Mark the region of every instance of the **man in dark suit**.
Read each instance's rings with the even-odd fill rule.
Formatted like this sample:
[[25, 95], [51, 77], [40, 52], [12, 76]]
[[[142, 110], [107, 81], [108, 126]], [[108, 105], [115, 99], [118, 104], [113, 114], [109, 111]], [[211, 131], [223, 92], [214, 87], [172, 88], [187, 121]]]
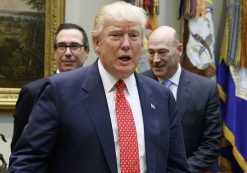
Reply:
[[220, 142], [222, 131], [220, 108], [220, 104], [215, 81], [206, 78], [182, 69], [179, 62], [183, 51], [183, 45], [179, 42], [177, 34], [175, 30], [168, 26], [161, 26], [152, 32], [148, 40], [148, 46], [150, 65], [151, 69], [143, 73], [143, 75], [153, 78], [161, 83], [166, 82], [169, 80], [171, 84], [170, 88], [176, 100], [177, 100], [178, 110], [181, 117], [184, 140], [187, 157], [190, 170], [193, 173], [202, 173], [208, 170], [214, 172], [218, 172], [214, 169], [217, 168], [217, 158], [219, 154], [220, 146]]
[[147, 18], [144, 10], [123, 1], [117, 1], [105, 6], [99, 11], [95, 19], [92, 34], [94, 49], [99, 58], [95, 63], [89, 66], [49, 77], [37, 102], [33, 109], [28, 123], [10, 158], [9, 172], [41, 173], [45, 171], [55, 173], [127, 173], [181, 173], [188, 172], [181, 127], [175, 101], [171, 92], [155, 81], [135, 73], [136, 68], [144, 43], [144, 32]]
[[[54, 42], [55, 54], [55, 58], [57, 67], [57, 71], [55, 73], [63, 72], [72, 70], [83, 66], [84, 63], [88, 56], [89, 50], [89, 45], [87, 36], [83, 28], [75, 24], [68, 23], [64, 23], [59, 26], [57, 30]], [[30, 114], [35, 103], [38, 95], [41, 89], [41, 86], [45, 83], [45, 79], [43, 78], [36, 81], [30, 83], [24, 86], [19, 93], [19, 97], [16, 104], [16, 109], [14, 115], [13, 114], [14, 120], [14, 130], [11, 145], [11, 151], [12, 151], [22, 132], [24, 128], [28, 121]], [[69, 46], [69, 49], [66, 47]]]

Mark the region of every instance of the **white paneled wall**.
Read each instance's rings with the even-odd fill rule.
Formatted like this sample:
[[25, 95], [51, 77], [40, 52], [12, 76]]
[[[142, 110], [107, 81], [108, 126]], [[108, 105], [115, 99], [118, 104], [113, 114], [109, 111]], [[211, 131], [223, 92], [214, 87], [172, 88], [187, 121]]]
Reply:
[[6, 143], [1, 140], [3, 139], [0, 139], [0, 153], [2, 153], [7, 163], [9, 161], [10, 149], [10, 145], [12, 137], [13, 131], [13, 124], [12, 111], [0, 110], [0, 133], [4, 135], [7, 141]]

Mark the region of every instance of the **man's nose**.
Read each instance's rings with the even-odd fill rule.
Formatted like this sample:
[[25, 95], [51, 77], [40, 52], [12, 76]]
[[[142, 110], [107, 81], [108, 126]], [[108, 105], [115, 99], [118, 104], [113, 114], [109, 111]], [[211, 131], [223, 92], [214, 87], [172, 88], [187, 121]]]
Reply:
[[72, 51], [71, 51], [70, 47], [67, 47], [65, 53], [65, 55], [72, 55]]
[[121, 47], [125, 49], [129, 49], [130, 47], [130, 39], [128, 35], [127, 34], [123, 36], [123, 38], [122, 42]]
[[153, 62], [159, 62], [160, 60], [160, 58], [157, 52], [154, 52], [153, 58]]

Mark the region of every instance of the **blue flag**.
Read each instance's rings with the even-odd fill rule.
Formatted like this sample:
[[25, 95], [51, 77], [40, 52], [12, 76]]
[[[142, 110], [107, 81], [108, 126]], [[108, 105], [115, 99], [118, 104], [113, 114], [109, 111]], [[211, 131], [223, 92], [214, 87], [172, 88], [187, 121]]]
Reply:
[[228, 168], [235, 173], [247, 172], [247, 102], [247, 68], [241, 65], [242, 61], [247, 58], [242, 56], [241, 52], [244, 48], [242, 40], [247, 38], [242, 38], [243, 28], [243, 10], [246, 9], [242, 7], [245, 0], [227, 0], [227, 12], [225, 29], [222, 43], [221, 48], [220, 62], [217, 66], [217, 80], [221, 101], [222, 114], [224, 122], [223, 127], [224, 138], [228, 141], [228, 145], [222, 146], [222, 155], [225, 160], [221, 162], [221, 167]]
[[[246, 127], [247, 119], [247, 89], [245, 88], [247, 86], [244, 80], [246, 80], [247, 70], [234, 67], [233, 66], [225, 64], [223, 60], [217, 67], [217, 80], [222, 104], [221, 105], [222, 110], [222, 114], [224, 122], [223, 129], [224, 133], [224, 137], [228, 140], [230, 144], [231, 153], [236, 161], [236, 162], [226, 153], [229, 152], [229, 145], [227, 151], [227, 148], [222, 148], [223, 156], [232, 163], [231, 167], [234, 172], [247, 172], [247, 125]], [[238, 171], [238, 165], [243, 171]]]

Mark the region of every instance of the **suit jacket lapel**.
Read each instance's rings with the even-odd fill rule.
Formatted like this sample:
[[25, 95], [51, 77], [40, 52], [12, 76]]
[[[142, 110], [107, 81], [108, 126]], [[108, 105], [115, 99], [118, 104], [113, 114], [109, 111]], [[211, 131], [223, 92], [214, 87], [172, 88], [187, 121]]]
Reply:
[[105, 94], [103, 86], [98, 69], [97, 62], [97, 60], [86, 72], [86, 80], [83, 81], [82, 86], [82, 90], [83, 94], [82, 103], [85, 107], [97, 132], [100, 141], [107, 161], [112, 173], [117, 173], [117, 166], [115, 148], [113, 135], [111, 121], [109, 111]]
[[187, 75], [187, 72], [186, 71], [182, 69], [182, 70], [179, 82], [177, 94], [177, 100], [178, 110], [181, 116], [184, 114], [186, 107], [187, 103], [189, 102], [189, 98], [191, 93], [190, 80]]
[[156, 99], [152, 97], [152, 92], [150, 88], [144, 83], [141, 77], [137, 74], [136, 73], [137, 84], [142, 110], [144, 125], [145, 144], [146, 154], [147, 172], [154, 172], [156, 163], [157, 149], [157, 135], [159, 135], [159, 131], [158, 127], [159, 122], [158, 121], [158, 117], [155, 113], [155, 111]]
[[[117, 168], [115, 148], [110, 116], [103, 86], [98, 69], [96, 61], [86, 72], [86, 78], [82, 84], [82, 93], [83, 91], [82, 103], [88, 113], [95, 128], [97, 132], [107, 161], [112, 173], [117, 173]], [[157, 153], [157, 137], [159, 134], [158, 126], [159, 122], [155, 112], [156, 99], [152, 97], [152, 92], [150, 88], [146, 86], [140, 76], [137, 74], [136, 76], [137, 80], [137, 84], [142, 110], [144, 125], [145, 142], [146, 154], [146, 160], [147, 164], [148, 172], [154, 172], [156, 163]]]

